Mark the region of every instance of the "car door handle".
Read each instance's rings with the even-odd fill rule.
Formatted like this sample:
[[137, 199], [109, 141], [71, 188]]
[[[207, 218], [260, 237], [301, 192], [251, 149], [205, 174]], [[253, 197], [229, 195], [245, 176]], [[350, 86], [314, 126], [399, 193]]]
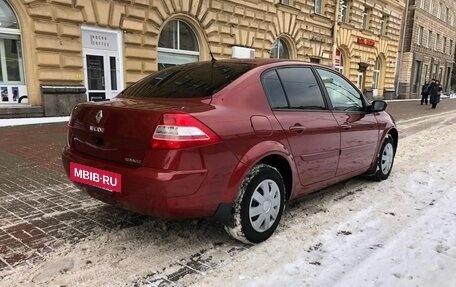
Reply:
[[351, 129], [352, 127], [350, 124], [346, 123], [342, 124], [341, 123], [341, 127], [345, 129]]
[[306, 129], [307, 128], [299, 124], [295, 124], [294, 126], [290, 126], [289, 129], [290, 132], [301, 133], [305, 131]]

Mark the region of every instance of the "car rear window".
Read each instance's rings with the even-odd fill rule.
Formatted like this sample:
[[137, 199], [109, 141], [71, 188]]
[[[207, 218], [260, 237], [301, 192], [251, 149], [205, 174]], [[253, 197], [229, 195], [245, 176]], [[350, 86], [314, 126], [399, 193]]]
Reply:
[[245, 63], [209, 62], [196, 63], [177, 66], [163, 70], [157, 73], [151, 75], [137, 82], [124, 90], [118, 97], [123, 98], [194, 98], [209, 97], [254, 67], [253, 65]]

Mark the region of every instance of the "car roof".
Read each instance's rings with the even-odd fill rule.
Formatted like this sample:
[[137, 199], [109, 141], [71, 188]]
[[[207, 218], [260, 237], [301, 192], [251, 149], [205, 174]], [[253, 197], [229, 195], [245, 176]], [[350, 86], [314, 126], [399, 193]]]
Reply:
[[207, 64], [211, 62], [222, 64], [226, 63], [227, 64], [245, 64], [249, 65], [253, 68], [262, 66], [267, 65], [275, 66], [274, 63], [278, 66], [289, 64], [302, 64], [318, 66], [323, 66], [316, 63], [301, 61], [299, 60], [281, 59], [255, 58], [257, 59], [223, 59], [212, 61], [202, 61], [189, 63], [183, 65], [188, 65], [192, 66], [197, 65], [203, 65]]

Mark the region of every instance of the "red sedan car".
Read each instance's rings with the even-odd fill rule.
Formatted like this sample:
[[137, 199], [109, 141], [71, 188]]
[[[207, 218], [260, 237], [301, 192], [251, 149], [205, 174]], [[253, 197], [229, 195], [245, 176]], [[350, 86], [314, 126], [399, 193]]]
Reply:
[[229, 234], [242, 242], [258, 243], [270, 237], [279, 223], [285, 202], [361, 174], [367, 174], [378, 180], [386, 179], [391, 171], [398, 141], [398, 133], [393, 119], [384, 111], [387, 105], [382, 101], [368, 102], [354, 85], [340, 74], [326, 67], [295, 61], [252, 60], [246, 61], [227, 60], [195, 63], [168, 68], [145, 78], [125, 89], [113, 101], [84, 103], [76, 106], [69, 121], [68, 141], [62, 153], [63, 164], [68, 175], [75, 184], [92, 196], [107, 203], [144, 214], [170, 218], [215, 217], [223, 223]]

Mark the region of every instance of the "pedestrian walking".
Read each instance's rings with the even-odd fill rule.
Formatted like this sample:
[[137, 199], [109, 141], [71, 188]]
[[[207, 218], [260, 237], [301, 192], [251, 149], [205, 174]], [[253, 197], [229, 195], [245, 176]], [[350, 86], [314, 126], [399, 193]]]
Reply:
[[426, 80], [423, 86], [422, 85], [421, 94], [421, 105], [423, 105], [423, 103], [428, 104], [428, 100], [429, 92], [430, 82], [429, 84]]
[[441, 91], [443, 90], [440, 84], [440, 81], [438, 80], [437, 79], [430, 89], [430, 102], [432, 105], [432, 109], [435, 109], [440, 100]]

